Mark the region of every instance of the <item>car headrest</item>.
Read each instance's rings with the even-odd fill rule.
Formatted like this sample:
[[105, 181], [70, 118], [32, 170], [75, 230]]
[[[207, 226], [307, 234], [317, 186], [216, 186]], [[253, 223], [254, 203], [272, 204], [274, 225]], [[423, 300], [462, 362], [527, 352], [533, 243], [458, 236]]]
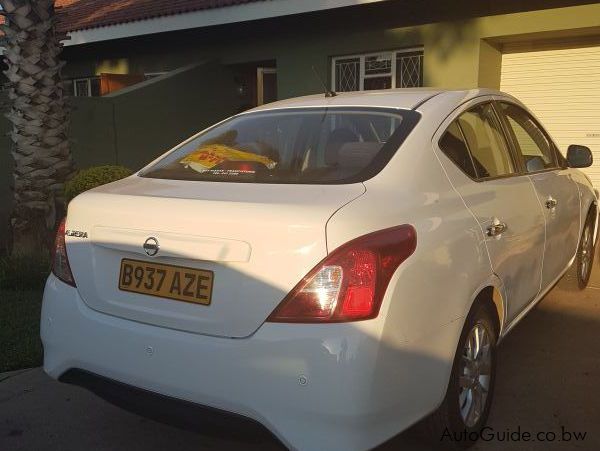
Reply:
[[[465, 121], [460, 121], [459, 123], [469, 147], [477, 145], [478, 141], [477, 139], [477, 135], [472, 125]], [[479, 177], [489, 177], [490, 175], [488, 171], [483, 164], [479, 161], [477, 157], [474, 153], [474, 149], [471, 149], [471, 156], [477, 172]]]
[[351, 168], [364, 168], [369, 165], [369, 164], [382, 147], [382, 144], [377, 142], [356, 142], [354, 143], [347, 143], [342, 145], [338, 153], [338, 166], [344, 169]]
[[335, 166], [338, 162], [338, 154], [340, 149], [344, 144], [358, 142], [358, 136], [348, 128], [339, 128], [332, 131], [328, 138], [324, 153], [325, 163], [329, 166]]
[[466, 139], [468, 144], [471, 146], [477, 144], [478, 142], [476, 133], [472, 125], [470, 124], [465, 120], [461, 120], [460, 122], [460, 126]]
[[546, 167], [545, 163], [542, 157], [538, 156], [532, 156], [527, 158], [526, 167], [528, 172], [534, 172], [544, 170]]
[[477, 176], [474, 169], [469, 152], [463, 139], [448, 131], [445, 134], [443, 138], [443, 151], [452, 161], [466, 172], [470, 176], [474, 178]]

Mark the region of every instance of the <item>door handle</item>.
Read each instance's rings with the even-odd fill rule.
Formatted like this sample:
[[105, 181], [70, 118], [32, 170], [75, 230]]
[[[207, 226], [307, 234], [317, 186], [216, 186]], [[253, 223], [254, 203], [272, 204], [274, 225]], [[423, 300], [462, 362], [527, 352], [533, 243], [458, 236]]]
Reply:
[[499, 220], [495, 219], [492, 225], [488, 226], [487, 229], [487, 235], [490, 237], [498, 237], [507, 230], [508, 227], [507, 227], [506, 223], [498, 221]]
[[549, 196], [545, 204], [547, 209], [551, 209], [555, 208], [558, 204], [558, 201], [551, 196]]

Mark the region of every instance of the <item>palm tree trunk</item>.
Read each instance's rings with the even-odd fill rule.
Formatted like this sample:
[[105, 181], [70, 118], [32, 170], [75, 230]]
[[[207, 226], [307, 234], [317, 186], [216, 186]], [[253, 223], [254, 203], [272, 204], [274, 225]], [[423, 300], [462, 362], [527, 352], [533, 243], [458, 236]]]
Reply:
[[0, 0], [7, 23], [2, 28], [7, 37], [6, 56], [9, 68], [5, 72], [8, 79], [10, 111], [6, 116], [14, 125], [10, 134], [13, 145], [11, 151], [14, 161], [13, 183], [14, 201], [11, 219], [15, 252], [34, 253], [51, 244], [51, 232], [64, 208], [64, 183], [73, 174], [73, 164], [67, 136], [68, 112], [65, 102], [60, 74], [62, 64], [58, 58], [62, 49], [55, 31], [54, 0]]

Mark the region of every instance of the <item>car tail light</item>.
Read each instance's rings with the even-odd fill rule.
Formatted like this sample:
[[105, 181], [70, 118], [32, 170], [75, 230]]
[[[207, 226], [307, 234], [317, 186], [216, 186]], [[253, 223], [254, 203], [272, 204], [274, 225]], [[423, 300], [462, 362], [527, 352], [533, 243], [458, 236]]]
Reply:
[[57, 231], [52, 261], [52, 271], [57, 278], [74, 287], [76, 286], [70, 267], [67, 254], [65, 239], [65, 228], [66, 218], [61, 221]]
[[275, 322], [317, 323], [354, 321], [374, 318], [378, 315], [381, 304], [391, 278], [398, 266], [416, 250], [416, 231], [411, 225], [403, 225], [368, 234], [353, 240], [337, 248], [304, 277], [300, 283], [294, 288], [269, 317], [266, 321]]

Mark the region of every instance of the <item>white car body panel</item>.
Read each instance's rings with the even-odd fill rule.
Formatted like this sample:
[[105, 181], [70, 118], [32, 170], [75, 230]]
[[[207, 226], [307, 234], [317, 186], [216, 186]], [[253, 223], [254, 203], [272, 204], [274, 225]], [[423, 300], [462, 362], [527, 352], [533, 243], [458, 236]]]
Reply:
[[484, 96], [461, 105], [445, 120], [433, 139], [433, 145], [455, 189], [459, 192], [465, 203], [480, 225], [482, 234], [486, 234], [486, 230], [495, 220], [507, 223], [508, 229], [501, 238], [485, 236], [493, 272], [505, 281], [508, 302], [507, 311], [507, 320], [512, 320], [531, 302], [537, 297], [541, 289], [541, 285], [545, 238], [545, 229], [543, 213], [533, 184], [527, 175], [478, 182], [472, 180], [444, 155], [437, 144], [448, 126], [461, 114], [478, 103], [492, 100], [491, 96]]
[[[579, 224], [571, 219], [578, 216], [582, 205], [579, 199], [580, 193], [573, 178], [581, 171], [569, 169], [558, 169], [529, 175], [538, 196], [545, 219], [545, 229], [546, 235], [541, 287], [546, 287], [553, 284], [552, 282], [556, 275], [562, 273], [574, 258], [585, 219], [584, 212]], [[494, 100], [515, 104], [525, 110], [539, 122], [533, 112], [528, 109], [526, 105], [511, 96], [505, 95], [501, 96], [493, 96]], [[546, 202], [550, 199], [555, 199], [558, 203], [556, 208], [546, 208]], [[590, 205], [589, 200], [585, 205]]]
[[[545, 218], [545, 245], [541, 287], [548, 287], [554, 278], [565, 269], [576, 254], [580, 235], [580, 223], [571, 219], [579, 216], [580, 206], [578, 190], [572, 178], [572, 171], [567, 169], [536, 174], [529, 176], [537, 193]], [[558, 203], [557, 207], [547, 209], [546, 202], [551, 198], [555, 199]]]
[[[416, 109], [423, 117], [381, 172], [362, 183], [335, 185], [280, 185], [174, 181], [132, 177], [78, 196], [69, 207], [67, 229], [89, 232], [89, 239], [67, 235], [67, 249], [77, 288], [70, 287], [52, 275], [46, 284], [41, 323], [45, 371], [56, 378], [75, 368], [164, 395], [244, 415], [264, 424], [288, 447], [299, 450], [364, 450], [372, 448], [412, 425], [437, 408], [444, 398], [460, 334], [469, 311], [482, 293], [493, 293], [502, 338], [560, 278], [572, 261], [588, 210], [598, 201], [589, 181], [581, 172], [571, 169], [480, 183], [472, 181], [440, 151], [437, 142], [453, 118], [470, 105], [492, 98], [515, 100], [491, 90], [445, 91], [417, 90], [341, 94], [336, 97], [313, 96], [262, 106], [255, 111], [322, 106], [347, 106]], [[403, 224], [411, 224], [417, 232], [417, 250], [394, 272], [376, 319], [333, 324], [289, 324], [264, 321], [285, 296], [321, 260], [342, 244], [367, 233]], [[215, 270], [214, 303], [206, 307], [117, 291], [119, 260], [127, 257]], [[485, 226], [495, 214], [510, 224], [511, 232], [498, 239], [486, 237]], [[145, 238], [158, 235], [162, 251], [151, 259], [141, 248]], [[566, 213], [544, 211], [543, 199], [552, 193]], [[557, 185], [561, 192], [549, 193]]]
[[[412, 391], [406, 387], [422, 384], [436, 386], [442, 384], [462, 323], [457, 321], [438, 329], [424, 340], [396, 345], [381, 340], [384, 317], [362, 322], [321, 325], [266, 324], [250, 337], [242, 339], [215, 337], [168, 329], [127, 320], [91, 310], [82, 300], [77, 291], [51, 276], [46, 284], [41, 326], [45, 352], [44, 370], [55, 379], [71, 368], [80, 368], [128, 384], [154, 392], [243, 415], [258, 421], [267, 427], [290, 449], [307, 450], [357, 451], [369, 449], [409, 426], [428, 412], [428, 407], [420, 398], [421, 392]], [[306, 386], [298, 383], [301, 376], [307, 378]]]
[[[67, 229], [89, 231], [89, 239], [67, 236], [70, 263], [76, 280], [92, 279], [78, 286], [85, 303], [95, 310], [145, 323], [210, 335], [244, 338], [253, 333], [285, 296], [314, 265], [328, 254], [324, 225], [337, 209], [364, 193], [363, 184], [319, 186], [204, 183], [150, 179], [135, 176], [105, 186], [78, 197], [69, 206]], [[119, 291], [118, 285], [121, 258], [138, 259], [209, 270], [215, 273], [212, 304], [208, 307]], [[146, 256], [142, 247], [147, 237], [157, 237], [162, 251], [151, 259]], [[277, 260], [286, 261], [287, 265], [272, 265]]]

